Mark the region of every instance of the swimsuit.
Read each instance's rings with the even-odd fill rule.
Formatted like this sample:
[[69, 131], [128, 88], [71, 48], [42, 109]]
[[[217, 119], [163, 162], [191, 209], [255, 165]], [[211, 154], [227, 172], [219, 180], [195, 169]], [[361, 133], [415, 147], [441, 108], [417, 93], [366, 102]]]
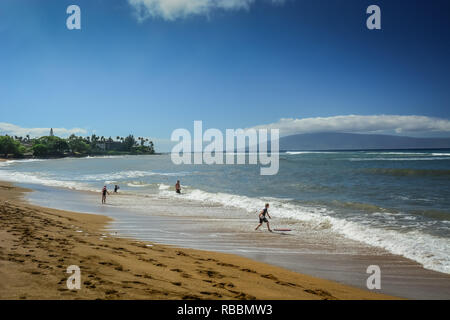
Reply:
[[267, 208], [264, 208], [262, 213], [260, 217], [259, 218], [260, 223], [266, 222], [267, 223], [268, 221], [266, 217], [265, 216], [267, 212]]

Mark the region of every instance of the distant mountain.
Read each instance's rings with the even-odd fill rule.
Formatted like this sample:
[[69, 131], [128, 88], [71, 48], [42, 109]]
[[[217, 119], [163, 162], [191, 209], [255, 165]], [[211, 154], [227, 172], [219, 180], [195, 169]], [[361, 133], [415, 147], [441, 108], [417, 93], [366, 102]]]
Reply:
[[450, 148], [450, 138], [415, 138], [411, 137], [387, 135], [365, 134], [339, 133], [328, 133], [297, 134], [280, 138], [280, 150], [288, 151], [299, 150], [344, 150], [367, 149], [437, 149]]

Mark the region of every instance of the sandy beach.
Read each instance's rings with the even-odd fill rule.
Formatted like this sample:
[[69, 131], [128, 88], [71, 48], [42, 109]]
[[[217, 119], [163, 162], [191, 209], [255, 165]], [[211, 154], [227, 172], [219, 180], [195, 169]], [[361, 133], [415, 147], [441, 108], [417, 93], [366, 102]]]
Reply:
[[[304, 275], [235, 255], [174, 247], [110, 236], [103, 229], [112, 219], [100, 215], [84, 214], [44, 208], [28, 204], [22, 199], [26, 190], [1, 181], [0, 186], [1, 215], [0, 242], [0, 299], [7, 299], [394, 299], [390, 296], [374, 293], [334, 282]], [[68, 290], [66, 284], [68, 276], [65, 269], [70, 265], [78, 265], [81, 270], [81, 290]]]

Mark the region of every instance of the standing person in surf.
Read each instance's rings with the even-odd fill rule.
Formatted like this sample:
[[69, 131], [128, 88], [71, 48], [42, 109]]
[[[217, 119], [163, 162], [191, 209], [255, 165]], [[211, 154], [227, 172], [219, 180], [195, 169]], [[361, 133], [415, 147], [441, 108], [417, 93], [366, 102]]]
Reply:
[[106, 202], [106, 194], [108, 194], [109, 196], [109, 191], [108, 193], [107, 188], [105, 184], [102, 190], [102, 204], [105, 204]]
[[176, 193], [181, 194], [181, 187], [180, 182], [178, 179], [175, 185], [175, 187]]
[[266, 202], [265, 207], [259, 214], [259, 225], [254, 229], [256, 230], [265, 222], [267, 225], [268, 231], [273, 232], [271, 231], [269, 223], [266, 217], [266, 214], [271, 220], [271, 217], [268, 211], [269, 205], [269, 203], [267, 203]]

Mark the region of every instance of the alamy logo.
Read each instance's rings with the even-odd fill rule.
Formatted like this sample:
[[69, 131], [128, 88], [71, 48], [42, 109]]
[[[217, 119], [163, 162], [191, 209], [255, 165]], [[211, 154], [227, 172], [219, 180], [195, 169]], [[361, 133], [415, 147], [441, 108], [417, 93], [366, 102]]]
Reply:
[[67, 268], [66, 273], [71, 274], [67, 280], [66, 283], [68, 289], [71, 290], [77, 289], [78, 291], [81, 287], [81, 272], [79, 266], [75, 265], [71, 265]]
[[368, 278], [366, 282], [367, 288], [370, 290], [377, 289], [381, 289], [381, 271], [379, 266], [377, 265], [371, 265], [367, 267], [366, 273], [371, 274]]
[[366, 13], [371, 15], [367, 18], [366, 25], [369, 30], [380, 30], [381, 28], [381, 10], [379, 6], [375, 5], [371, 5], [367, 8]]
[[[279, 167], [279, 129], [270, 129], [270, 137], [267, 129], [226, 129], [225, 136], [225, 142], [223, 133], [219, 129], [210, 128], [203, 133], [203, 126], [202, 121], [194, 121], [194, 131], [193, 140], [190, 132], [185, 129], [178, 129], [174, 130], [171, 136], [171, 141], [180, 142], [172, 148], [171, 155], [171, 159], [174, 164], [225, 164], [229, 165], [236, 164], [242, 164], [261, 165], [260, 172], [261, 175], [274, 175], [278, 173]], [[204, 149], [203, 142], [209, 143]]]
[[81, 10], [79, 6], [77, 5], [71, 5], [67, 7], [66, 13], [71, 15], [67, 18], [66, 23], [67, 29], [72, 30], [76, 29], [79, 30], [81, 29]]

